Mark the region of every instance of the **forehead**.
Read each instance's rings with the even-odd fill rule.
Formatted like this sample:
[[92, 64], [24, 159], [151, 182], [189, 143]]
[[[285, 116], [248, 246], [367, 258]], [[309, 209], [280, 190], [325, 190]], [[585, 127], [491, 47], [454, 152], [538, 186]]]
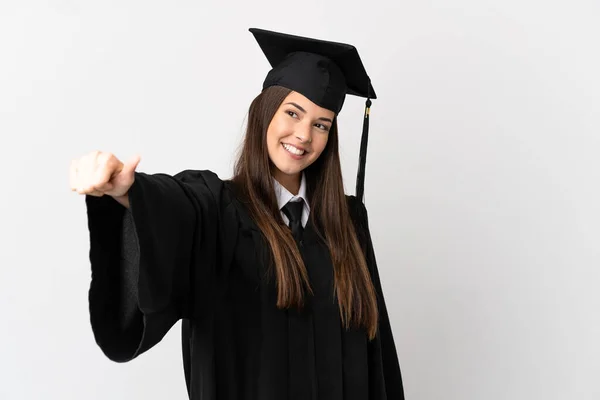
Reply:
[[312, 113], [319, 114], [325, 116], [333, 116], [334, 112], [325, 108], [319, 106], [300, 93], [293, 91], [285, 98], [283, 104], [290, 102], [296, 103], [304, 109], [308, 113]]

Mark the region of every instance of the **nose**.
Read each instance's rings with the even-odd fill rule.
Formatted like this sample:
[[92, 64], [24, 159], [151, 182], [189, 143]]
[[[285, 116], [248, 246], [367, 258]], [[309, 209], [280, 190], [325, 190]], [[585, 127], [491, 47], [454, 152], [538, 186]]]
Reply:
[[300, 129], [296, 131], [296, 137], [303, 143], [307, 142], [310, 143], [312, 142], [312, 128], [310, 125], [308, 128]]

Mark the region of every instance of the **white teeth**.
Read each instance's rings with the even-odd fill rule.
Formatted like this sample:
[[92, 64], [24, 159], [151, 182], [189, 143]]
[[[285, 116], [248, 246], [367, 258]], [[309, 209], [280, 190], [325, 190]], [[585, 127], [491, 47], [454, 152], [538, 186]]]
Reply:
[[287, 144], [283, 144], [283, 147], [288, 151], [296, 155], [302, 155], [306, 152], [293, 146]]

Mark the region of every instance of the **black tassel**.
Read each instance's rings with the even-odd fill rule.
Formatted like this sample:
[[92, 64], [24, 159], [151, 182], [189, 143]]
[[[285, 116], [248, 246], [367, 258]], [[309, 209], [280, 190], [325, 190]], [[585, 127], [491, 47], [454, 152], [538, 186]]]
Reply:
[[359, 160], [359, 166], [357, 175], [356, 190], [356, 196], [359, 201], [364, 202], [364, 186], [366, 163], [367, 148], [368, 142], [369, 124], [369, 120], [370, 108], [372, 103], [369, 97], [366, 102], [364, 118], [363, 123], [363, 128], [361, 140]]

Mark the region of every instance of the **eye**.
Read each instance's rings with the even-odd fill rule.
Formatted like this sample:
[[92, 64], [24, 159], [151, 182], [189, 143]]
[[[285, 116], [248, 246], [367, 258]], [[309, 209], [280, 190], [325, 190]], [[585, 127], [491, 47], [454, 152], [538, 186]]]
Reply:
[[294, 118], [298, 115], [293, 111], [288, 110], [288, 111], [285, 112], [293, 118]]
[[323, 129], [322, 130], [327, 132], [329, 131], [329, 127], [325, 125], [321, 124], [316, 124], [315, 126], [319, 127], [319, 129]]

